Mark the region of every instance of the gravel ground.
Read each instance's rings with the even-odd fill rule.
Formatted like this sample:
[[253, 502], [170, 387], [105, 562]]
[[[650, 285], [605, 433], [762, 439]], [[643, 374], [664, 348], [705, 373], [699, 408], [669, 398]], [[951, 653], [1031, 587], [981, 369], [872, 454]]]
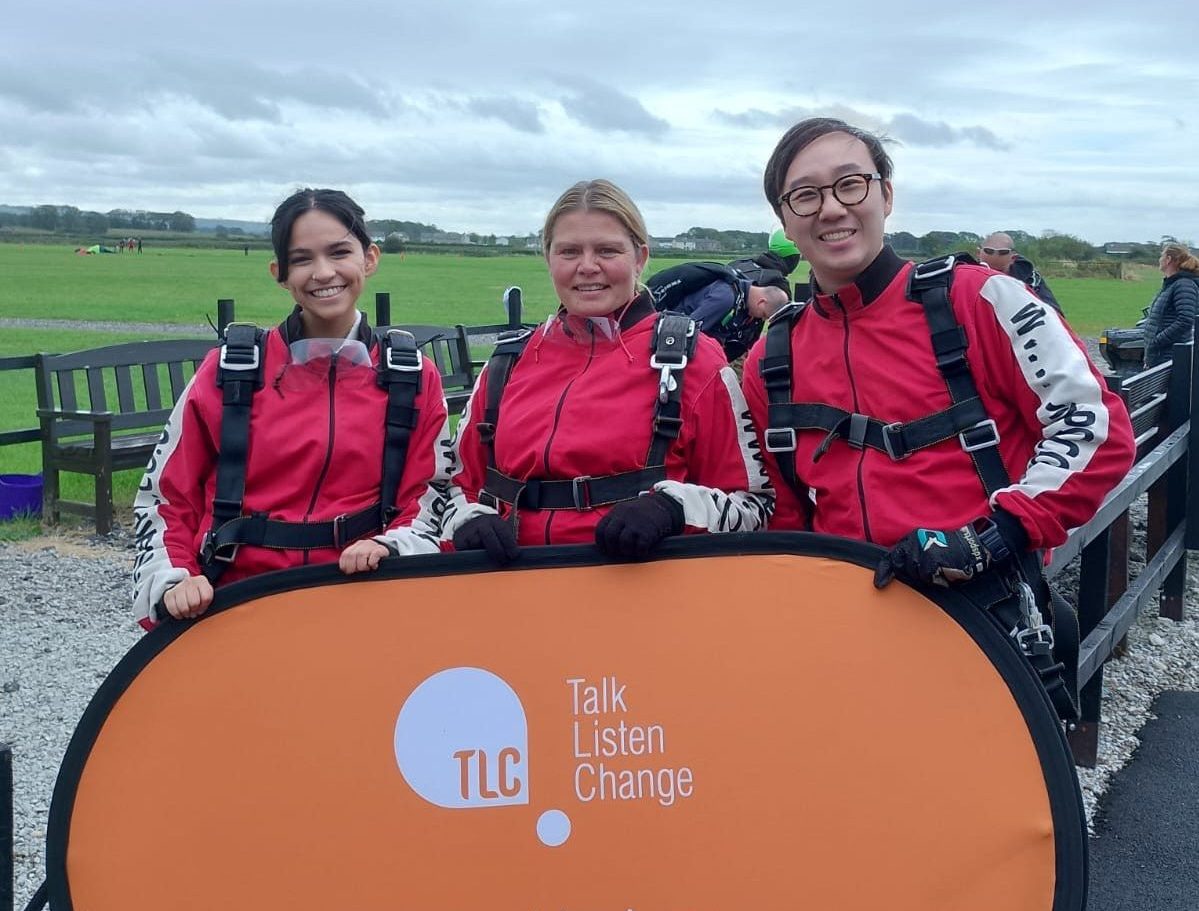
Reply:
[[[128, 610], [128, 578], [132, 562], [132, 541], [119, 531], [106, 541], [68, 533], [0, 546], [0, 627], [4, 660], [0, 668], [0, 740], [14, 747], [15, 808], [15, 893], [20, 910], [44, 877], [44, 838], [50, 798], [60, 762], [76, 722], [105, 675], [141, 635]], [[1162, 689], [1199, 691], [1199, 622], [1189, 620], [1179, 623], [1144, 615], [1130, 632], [1130, 653], [1107, 664], [1099, 767], [1079, 772], [1089, 819], [1114, 773], [1126, 763], [1139, 743], [1136, 734], [1148, 718], [1151, 701]], [[1134, 557], [1144, 530], [1143, 502], [1133, 513]], [[1188, 572], [1188, 605], [1199, 604], [1199, 569]], [[1058, 582], [1066, 590], [1073, 584], [1069, 568]]]

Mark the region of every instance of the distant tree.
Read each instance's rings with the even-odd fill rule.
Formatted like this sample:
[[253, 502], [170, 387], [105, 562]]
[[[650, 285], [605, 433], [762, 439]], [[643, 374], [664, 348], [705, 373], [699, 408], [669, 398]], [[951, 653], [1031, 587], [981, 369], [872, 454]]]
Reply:
[[214, 233], [217, 238], [227, 238], [229, 235], [229, 230], [224, 224], [219, 224], [214, 228]]
[[89, 234], [102, 234], [106, 232], [109, 226], [109, 221], [107, 217], [101, 213], [92, 211], [83, 212], [83, 222], [85, 231]]
[[52, 205], [43, 205], [33, 208], [30, 214], [30, 223], [31, 227], [43, 230], [52, 231], [57, 230], [59, 221], [58, 208]]
[[1033, 243], [1027, 244], [1029, 258], [1039, 261], [1085, 261], [1095, 259], [1099, 253], [1099, 249], [1079, 238], [1068, 234], [1061, 234], [1051, 231], [1046, 231]]
[[191, 233], [195, 231], [195, 218], [189, 214], [179, 211], [177, 211], [166, 217], [167, 226], [167, 230], [184, 233]]
[[405, 250], [405, 245], [401, 235], [397, 232], [392, 232], [385, 237], [382, 247], [383, 252], [388, 253], [403, 253]]

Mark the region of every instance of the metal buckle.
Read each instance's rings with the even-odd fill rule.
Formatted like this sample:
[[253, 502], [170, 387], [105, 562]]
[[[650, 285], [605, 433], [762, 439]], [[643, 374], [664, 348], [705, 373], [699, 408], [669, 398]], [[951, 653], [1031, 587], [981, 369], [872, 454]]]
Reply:
[[922, 280], [931, 278], [952, 271], [956, 259], [954, 255], [949, 255], [939, 260], [935, 260], [927, 263], [918, 263], [913, 272], [913, 280]]
[[572, 497], [575, 509], [581, 511], [586, 511], [592, 509], [590, 495], [589, 482], [593, 476], [580, 476], [572, 479]]
[[1015, 628], [1010, 634], [1023, 654], [1027, 656], [1036, 656], [1051, 655], [1054, 643], [1054, 635], [1051, 627], [1044, 623], [1042, 615], [1036, 606], [1031, 587], [1025, 581], [1021, 580], [1015, 585], [1025, 629]]
[[[765, 448], [767, 452], [775, 453], [780, 452], [794, 452], [797, 447], [795, 428], [787, 428], [767, 428], [764, 435]], [[775, 442], [780, 440], [784, 442]]]
[[900, 454], [896, 449], [891, 437], [892, 432], [899, 429], [903, 426], [901, 422], [894, 422], [884, 425], [881, 429], [882, 439], [885, 452], [892, 461], [902, 461], [908, 457], [911, 453], [904, 453]]
[[347, 518], [346, 514], [341, 514], [332, 519], [333, 533], [333, 547], [340, 551], [345, 545], [345, 527]]
[[243, 363], [232, 363], [227, 360], [228, 344], [222, 344], [219, 357], [219, 367], [224, 370], [239, 371], [247, 371], [256, 370], [259, 365], [259, 346], [256, 344], [252, 346], [252, 360], [249, 364]]
[[[991, 418], [979, 422], [959, 433], [958, 437], [963, 450], [968, 453], [998, 445], [1000, 439], [995, 421]], [[980, 429], [985, 429], [989, 430], [988, 438], [984, 441], [972, 443], [967, 441], [966, 435]]]
[[215, 561], [230, 564], [234, 562], [241, 542], [216, 546], [214, 533], [210, 530], [205, 536], [201, 548], [200, 554], [202, 562], [206, 564]]
[[390, 336], [394, 333], [402, 333], [412, 338], [412, 334], [402, 330], [392, 329], [388, 331], [389, 342], [384, 353], [384, 364], [387, 369], [403, 372], [415, 372], [423, 370], [423, 355], [419, 348], [414, 349], [415, 363], [397, 363], [393, 357], [393, 349], [390, 343]]

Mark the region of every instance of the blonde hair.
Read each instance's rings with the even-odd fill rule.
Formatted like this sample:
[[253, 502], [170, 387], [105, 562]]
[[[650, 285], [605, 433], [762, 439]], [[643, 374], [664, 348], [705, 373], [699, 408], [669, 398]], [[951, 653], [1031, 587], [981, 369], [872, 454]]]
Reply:
[[1162, 252], [1170, 261], [1175, 263], [1179, 269], [1192, 272], [1199, 272], [1199, 259], [1194, 256], [1186, 246], [1177, 242], [1171, 242], [1164, 246]]
[[543, 248], [547, 255], [552, 242], [553, 230], [557, 220], [563, 215], [575, 211], [594, 211], [606, 213], [617, 219], [629, 234], [636, 246], [648, 246], [648, 232], [642, 215], [627, 193], [610, 181], [603, 179], [595, 179], [587, 181], [580, 181], [569, 188], [559, 197], [547, 215], [542, 234]]

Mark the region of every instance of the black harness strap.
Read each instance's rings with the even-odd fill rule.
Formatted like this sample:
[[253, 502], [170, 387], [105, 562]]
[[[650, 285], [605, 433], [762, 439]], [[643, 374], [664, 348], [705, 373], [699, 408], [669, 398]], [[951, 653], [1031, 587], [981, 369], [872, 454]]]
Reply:
[[650, 445], [644, 468], [605, 476], [582, 476], [570, 479], [513, 478], [499, 471], [495, 460], [494, 439], [504, 387], [531, 334], [527, 329], [507, 340], [502, 335], [488, 363], [484, 419], [475, 425], [488, 453], [488, 464], [484, 486], [479, 495], [479, 501], [496, 509], [499, 503], [539, 510], [567, 509], [587, 510], [635, 498], [666, 478], [665, 461], [670, 448], [682, 430], [681, 406], [684, 371], [695, 349], [698, 334], [694, 321], [684, 315], [667, 311], [660, 314], [655, 325], [650, 363], [652, 369], [659, 371], [659, 384]]
[[264, 332], [256, 326], [246, 323], [232, 323], [226, 326], [224, 340], [220, 349], [216, 382], [223, 392], [222, 426], [216, 473], [212, 527], [205, 537], [200, 552], [201, 571], [214, 584], [236, 556], [237, 544], [218, 549], [214, 532], [229, 522], [241, 516], [245, 484], [245, 467], [248, 451], [250, 416], [254, 393], [263, 386], [264, 352]]
[[806, 488], [798, 479], [795, 465], [796, 427], [774, 420], [775, 410], [795, 406], [791, 401], [792, 367], [791, 337], [794, 326], [804, 310], [804, 303], [792, 303], [778, 310], [768, 323], [764, 350], [759, 366], [768, 400], [768, 426], [764, 434], [766, 451], [781, 455], [776, 459], [780, 474], [802, 504], [807, 504]]
[[352, 541], [385, 528], [395, 514], [395, 503], [412, 433], [419, 419], [415, 400], [421, 388], [423, 361], [412, 334], [397, 329], [376, 336], [380, 347], [376, 383], [388, 392], [380, 500], [360, 510], [321, 522], [292, 522], [268, 518], [263, 512], [243, 516], [246, 459], [248, 452], [250, 411], [254, 394], [262, 385], [265, 332], [250, 324], [229, 324], [221, 351], [217, 380], [224, 393], [220, 450], [218, 458], [212, 525], [201, 546], [199, 558], [203, 573], [214, 584], [236, 557], [237, 549], [243, 544], [279, 550], [340, 549]]
[[385, 420], [385, 434], [380, 501], [381, 509], [378, 525], [380, 529], [386, 528], [397, 512], [395, 502], [405, 464], [412, 432], [417, 425], [418, 415], [415, 400], [421, 388], [423, 365], [422, 356], [411, 333], [397, 329], [390, 329], [378, 336], [380, 348], [376, 383], [389, 394]]
[[[964, 331], [954, 316], [948, 294], [958, 256], [950, 256], [916, 265], [910, 273], [906, 295], [910, 300], [921, 302], [930, 331], [936, 361], [955, 407], [971, 400], [981, 403], [966, 357], [968, 342]], [[988, 498], [1010, 484], [1010, 477], [1000, 455], [998, 434], [994, 421], [987, 418], [985, 413], [975, 427], [961, 429], [972, 431], [975, 442], [968, 446], [963, 436], [963, 449], [969, 453]]]

